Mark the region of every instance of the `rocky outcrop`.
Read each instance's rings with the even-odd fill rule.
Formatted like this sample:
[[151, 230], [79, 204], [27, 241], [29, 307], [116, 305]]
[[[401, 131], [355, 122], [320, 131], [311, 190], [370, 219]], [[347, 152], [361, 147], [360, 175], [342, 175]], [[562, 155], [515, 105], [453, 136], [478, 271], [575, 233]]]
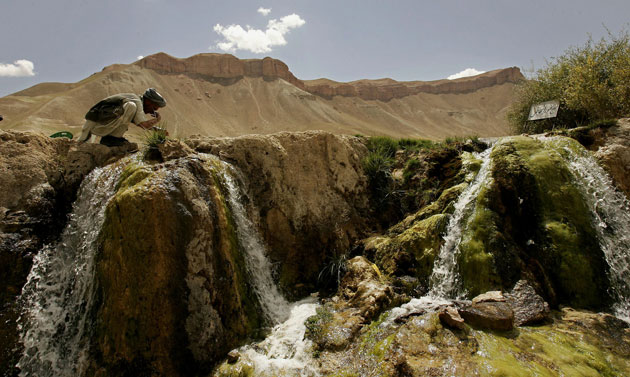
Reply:
[[459, 94], [472, 92], [484, 88], [505, 83], [516, 83], [525, 79], [517, 67], [513, 67], [493, 71], [473, 77], [453, 80], [441, 80], [429, 82], [414, 81], [410, 82], [399, 82], [391, 79], [371, 80], [362, 80], [346, 83], [341, 83], [324, 79], [305, 81], [305, 90], [313, 94], [328, 98], [336, 96], [357, 97], [367, 100], [389, 101], [396, 98], [400, 98], [421, 93], [440, 94]]
[[0, 319], [0, 370], [12, 370], [18, 353], [16, 322], [19, 310], [15, 307], [15, 300], [21, 291], [32, 265], [32, 260], [43, 245], [56, 240], [66, 223], [66, 218], [83, 178], [95, 167], [104, 165], [125, 155], [125, 150], [92, 144], [79, 145], [67, 139], [52, 139], [42, 135], [30, 132], [0, 131]]
[[568, 153], [586, 153], [578, 143], [568, 137], [546, 141], [525, 137], [514, 137], [501, 140], [494, 148], [492, 155], [492, 182], [480, 192], [476, 200], [476, 208], [463, 235], [458, 261], [464, 286], [473, 295], [494, 289], [509, 290], [520, 278], [536, 283], [536, 289], [549, 303], [558, 302], [583, 307], [601, 307], [607, 305], [608, 293], [607, 267], [596, 230], [591, 219], [591, 210], [571, 170]]
[[443, 326], [438, 318], [438, 313], [428, 313], [408, 318], [403, 324], [395, 326], [382, 326], [382, 321], [375, 321], [363, 329], [355, 342], [356, 346], [349, 348], [343, 352], [323, 352], [320, 357], [322, 374], [355, 375], [370, 375], [376, 371], [383, 375], [408, 376], [440, 376], [444, 375], [467, 376], [495, 374], [500, 375], [530, 375], [534, 371], [539, 374], [586, 375], [626, 375], [629, 369], [630, 349], [627, 343], [630, 338], [630, 331], [627, 324], [606, 314], [596, 314], [567, 308], [557, 313], [552, 323], [527, 329], [507, 336], [484, 331], [466, 331]]
[[605, 168], [612, 178], [617, 187], [622, 191], [630, 198], [630, 118], [626, 118], [618, 121], [616, 126], [606, 129], [603, 136], [600, 139], [600, 144], [595, 153], [595, 155]]
[[335, 96], [356, 97], [366, 100], [374, 100], [387, 101], [421, 93], [440, 94], [458, 94], [471, 92], [496, 85], [507, 83], [515, 83], [525, 78], [517, 67], [496, 70], [478, 76], [453, 80], [441, 80], [429, 82], [414, 81], [410, 82], [399, 82], [391, 79], [369, 80], [362, 80], [345, 83], [341, 83], [325, 79], [303, 81], [296, 78], [289, 70], [287, 65], [278, 60], [270, 58], [242, 60], [228, 54], [198, 54], [184, 59], [176, 58], [164, 53], [157, 53], [144, 58], [133, 64], [167, 74], [186, 74], [228, 84], [233, 82], [243, 77], [261, 77], [267, 80], [282, 79], [309, 93], [326, 98], [331, 98]]
[[247, 276], [244, 251], [237, 235], [233, 215], [226, 201], [227, 189], [219, 171], [224, 168], [215, 160], [192, 156], [179, 158], [155, 165], [131, 164], [126, 167], [118, 184], [118, 191], [108, 205], [105, 220], [100, 236], [101, 251], [97, 269], [97, 281], [100, 288], [95, 345], [98, 363], [93, 369], [116, 373], [142, 374], [153, 371], [161, 375], [189, 375], [208, 371], [213, 362], [256, 332], [263, 324], [262, 310]]
[[166, 74], [184, 74], [202, 78], [212, 81], [222, 82], [226, 84], [231, 83], [243, 77], [260, 77], [266, 80], [282, 79], [302, 89], [306, 88], [302, 81], [297, 79], [289, 70], [287, 65], [279, 60], [270, 58], [241, 60], [230, 54], [218, 54], [210, 53], [198, 54], [184, 59], [176, 58], [164, 53], [158, 53], [143, 58], [134, 64]]
[[126, 154], [123, 148], [110, 148], [96, 144], [79, 144], [64, 138], [52, 139], [39, 134], [27, 132], [0, 131], [0, 238], [3, 246], [0, 251], [3, 260], [0, 281], [0, 294], [1, 302], [13, 295], [18, 294], [30, 267], [30, 255], [38, 250], [44, 242], [49, 242], [58, 236], [65, 223], [65, 217], [69, 210], [80, 184], [85, 176], [96, 167], [105, 165]]
[[328, 258], [344, 253], [371, 228], [367, 221], [369, 209], [366, 180], [362, 173], [361, 158], [366, 152], [366, 148], [357, 137], [337, 136], [322, 132], [305, 132], [301, 133], [280, 133], [266, 136], [256, 135], [233, 138], [191, 138], [186, 143], [198, 152], [211, 153], [231, 163], [240, 170], [257, 211], [253, 216], [259, 219], [258, 223], [269, 249], [271, 261], [279, 264], [279, 277], [281, 288], [295, 297], [304, 295], [316, 289], [318, 275]]

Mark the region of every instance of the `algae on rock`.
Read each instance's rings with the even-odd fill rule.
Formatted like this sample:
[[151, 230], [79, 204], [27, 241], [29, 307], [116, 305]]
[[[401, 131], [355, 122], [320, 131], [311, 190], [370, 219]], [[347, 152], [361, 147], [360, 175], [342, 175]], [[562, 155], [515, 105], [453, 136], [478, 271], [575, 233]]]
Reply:
[[118, 191], [107, 207], [106, 218], [100, 237], [101, 250], [97, 272], [100, 294], [97, 318], [96, 352], [98, 363], [93, 368], [134, 373], [159, 373], [167, 375], [194, 374], [210, 370], [211, 366], [228, 351], [253, 335], [263, 322], [260, 306], [249, 282], [231, 214], [224, 196], [224, 189], [214, 170], [218, 167], [199, 158], [184, 158], [156, 165], [130, 164], [118, 184]]
[[[471, 296], [493, 289], [508, 289], [523, 277], [536, 280], [547, 299], [556, 297], [559, 302], [582, 307], [601, 307], [606, 304], [608, 282], [606, 278], [606, 265], [591, 218], [591, 214], [561, 153], [530, 137], [512, 137], [501, 140], [492, 153], [493, 165], [492, 182], [480, 192], [475, 211], [467, 226], [461, 246], [460, 271], [466, 289]], [[573, 148], [582, 148], [578, 143], [573, 141]]]

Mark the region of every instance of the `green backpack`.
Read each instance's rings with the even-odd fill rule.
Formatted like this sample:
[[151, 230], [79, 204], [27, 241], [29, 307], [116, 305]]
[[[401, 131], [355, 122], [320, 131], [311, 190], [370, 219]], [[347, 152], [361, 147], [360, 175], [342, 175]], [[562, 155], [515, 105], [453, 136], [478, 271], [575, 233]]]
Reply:
[[123, 107], [123, 103], [124, 99], [118, 96], [109, 97], [102, 100], [96, 104], [86, 113], [85, 118], [87, 120], [93, 121], [102, 124], [106, 124], [112, 121], [122, 115], [124, 111]]

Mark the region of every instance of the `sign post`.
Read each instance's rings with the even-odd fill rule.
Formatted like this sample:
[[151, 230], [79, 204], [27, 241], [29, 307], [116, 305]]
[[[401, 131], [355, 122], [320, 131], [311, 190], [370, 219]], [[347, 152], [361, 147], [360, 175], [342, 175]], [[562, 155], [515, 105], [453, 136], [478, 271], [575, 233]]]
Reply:
[[528, 120], [532, 121], [533, 120], [538, 120], [543, 119], [552, 118], [556, 117], [559, 107], [559, 101], [553, 100], [554, 101], [549, 101], [532, 105], [529, 113]]

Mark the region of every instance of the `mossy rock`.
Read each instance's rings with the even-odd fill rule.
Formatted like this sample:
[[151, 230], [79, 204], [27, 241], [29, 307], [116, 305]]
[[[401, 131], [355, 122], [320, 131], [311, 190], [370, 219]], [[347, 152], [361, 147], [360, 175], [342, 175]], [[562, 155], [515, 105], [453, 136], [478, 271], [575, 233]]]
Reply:
[[[542, 266], [543, 280], [550, 280], [552, 292], [541, 292], [547, 298], [557, 295], [559, 302], [583, 308], [600, 308], [609, 304], [607, 268], [592, 220], [592, 216], [565, 158], [565, 147], [583, 149], [575, 140], [567, 139], [557, 146], [527, 137], [512, 137], [504, 139], [497, 144], [492, 153], [492, 179], [481, 191], [476, 200], [476, 207], [467, 224], [460, 247], [459, 264], [464, 287], [471, 297], [489, 290], [498, 289], [509, 290], [519, 278], [540, 275], [539, 271], [528, 271], [530, 265]], [[544, 282], [538, 281], [540, 287], [545, 286]]]
[[255, 370], [253, 366], [249, 361], [240, 360], [233, 364], [228, 363], [227, 361], [222, 363], [212, 375], [214, 377], [255, 377]]
[[374, 258], [375, 262], [385, 274], [397, 276], [409, 275], [416, 277], [421, 281], [426, 282], [431, 274], [434, 261], [442, 243], [441, 235], [446, 228], [447, 220], [447, 214], [437, 214], [416, 222], [400, 234], [391, 238], [383, 238], [378, 242], [373, 242], [376, 250]]
[[215, 165], [196, 159], [183, 159], [155, 165], [129, 164], [122, 173], [114, 196], [107, 205], [104, 222], [98, 241], [100, 250], [97, 259], [96, 276], [98, 287], [96, 310], [98, 319], [94, 339], [97, 367], [109, 372], [134, 366], [136, 373], [155, 373], [163, 375], [194, 375], [208, 373], [212, 365], [229, 351], [254, 336], [265, 322], [247, 273], [243, 251], [238, 239], [232, 213], [226, 201], [226, 190]]

